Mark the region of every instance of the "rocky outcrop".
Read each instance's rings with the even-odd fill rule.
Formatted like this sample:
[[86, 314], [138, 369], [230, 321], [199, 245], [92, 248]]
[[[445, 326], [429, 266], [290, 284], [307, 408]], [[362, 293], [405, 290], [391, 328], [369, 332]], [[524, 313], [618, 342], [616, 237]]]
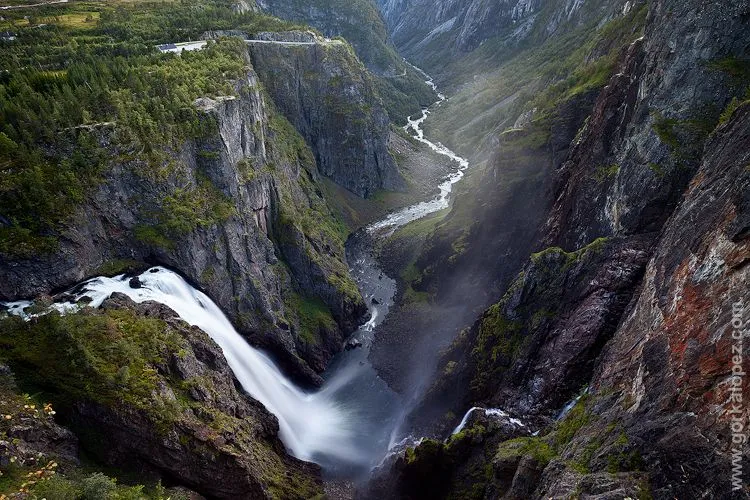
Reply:
[[[607, 406], [600, 405], [603, 421], [584, 431], [579, 439], [594, 438], [608, 422], [617, 422], [641, 455], [649, 472], [652, 491], [657, 498], [704, 496], [728, 497], [731, 490], [731, 453], [734, 448], [748, 461], [747, 448], [735, 442], [730, 427], [733, 421], [746, 421], [749, 410], [737, 402], [736, 394], [748, 394], [748, 380], [732, 376], [748, 369], [747, 347], [743, 342], [750, 316], [746, 294], [750, 268], [749, 210], [750, 174], [747, 169], [750, 140], [750, 106], [745, 105], [709, 139], [701, 166], [675, 212], [668, 222], [646, 271], [640, 294], [599, 361], [592, 387], [599, 396], [607, 399]], [[750, 494], [746, 484], [733, 494], [746, 499]], [[548, 480], [545, 489], [550, 489], [552, 481]]]
[[51, 405], [39, 406], [29, 395], [21, 395], [14, 377], [7, 365], [1, 365], [0, 370], [0, 422], [0, 431], [2, 435], [0, 442], [0, 467], [6, 470], [12, 467], [26, 467], [38, 470], [45, 467], [53, 460], [78, 462], [78, 439], [68, 430], [54, 422], [54, 411]]
[[[317, 467], [288, 457], [278, 436], [278, 422], [266, 409], [241, 391], [219, 347], [200, 329], [187, 325], [170, 309], [155, 303], [136, 304], [123, 295], [115, 294], [104, 303], [101, 310], [89, 310], [63, 317], [54, 314], [26, 321], [14, 317], [5, 321], [3, 347], [14, 369], [25, 383], [41, 388], [51, 397], [59, 417], [77, 436], [88, 456], [104, 464], [153, 481], [159, 480], [187, 487], [209, 498], [226, 499], [245, 498], [272, 499], [312, 498], [322, 490]], [[44, 362], [45, 351], [53, 345], [59, 349], [53, 362]], [[72, 366], [78, 367], [78, 373], [65, 373]]]
[[624, 311], [639, 283], [649, 256], [654, 235], [624, 240], [599, 240], [574, 253], [567, 253], [556, 247], [533, 255], [501, 301], [489, 308], [479, 320], [456, 340], [439, 364], [438, 377], [417, 412], [417, 428], [432, 422], [431, 434], [440, 435], [456, 424], [446, 414], [458, 416], [474, 404], [492, 407], [499, 407], [525, 418], [551, 418], [588, 383], [595, 362], [602, 348], [612, 336]]
[[[386, 463], [374, 471], [374, 479], [363, 494], [364, 498], [399, 498], [412, 500], [435, 498], [482, 498], [479, 494], [483, 489], [485, 482], [493, 472], [498, 484], [487, 498], [500, 498], [497, 494], [513, 480], [513, 474], [499, 466], [494, 470], [487, 464], [493, 461], [498, 444], [503, 440], [528, 435], [528, 430], [514, 422], [507, 416], [488, 417], [477, 411], [469, 426], [444, 442], [430, 439], [422, 440], [417, 446], [398, 455], [387, 458]], [[523, 498], [522, 489], [516, 486], [517, 498]], [[537, 464], [527, 463], [526, 467], [538, 469]]]
[[[308, 44], [282, 43], [263, 43], [251, 44], [250, 51], [255, 69], [280, 110], [307, 141], [313, 151], [320, 172], [338, 184], [363, 197], [372, 196], [378, 189], [395, 190], [403, 189], [405, 185], [388, 150], [389, 120], [375, 89], [373, 80], [345, 42], [338, 40], [329, 41], [316, 39]], [[290, 42], [286, 39], [293, 34], [275, 34], [277, 41]]]
[[[296, 376], [313, 384], [331, 356], [341, 349], [346, 332], [352, 329], [366, 308], [348, 272], [343, 247], [346, 236], [314, 185], [317, 172], [314, 159], [296, 131], [277, 112], [264, 94], [255, 72], [249, 66], [243, 79], [234, 82], [232, 95], [196, 100], [205, 134], [182, 143], [178, 149], [165, 149], [153, 155], [150, 164], [118, 139], [116, 128], [105, 127], [97, 132], [97, 139], [113, 155], [100, 186], [83, 202], [59, 238], [59, 248], [53, 253], [29, 259], [4, 260], [0, 266], [0, 297], [5, 300], [40, 295], [100, 273], [116, 273], [140, 263], [159, 263], [178, 270], [214, 298], [248, 340], [269, 350]], [[324, 313], [333, 318], [327, 328], [306, 332], [293, 304], [297, 297], [323, 300]], [[305, 236], [285, 245], [299, 245], [295, 259], [287, 260], [278, 236], [293, 231]], [[314, 281], [296, 279], [314, 275]]]

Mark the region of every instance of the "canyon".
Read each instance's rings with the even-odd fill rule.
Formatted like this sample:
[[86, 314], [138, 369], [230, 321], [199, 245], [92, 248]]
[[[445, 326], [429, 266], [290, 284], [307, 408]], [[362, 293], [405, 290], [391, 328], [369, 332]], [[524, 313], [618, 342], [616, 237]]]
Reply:
[[[110, 499], [138, 489], [137, 498], [578, 498], [750, 498], [741, 465], [750, 460], [743, 426], [750, 414], [735, 396], [747, 393], [746, 356], [750, 170], [750, 4], [746, 2], [604, 0], [468, 2], [407, 0], [207, 2], [197, 6], [112, 8], [105, 5], [41, 5], [42, 29], [19, 27], [26, 6], [11, 10], [18, 39], [8, 40], [0, 105], [0, 162], [7, 178], [0, 188], [0, 297], [6, 313], [0, 324], [1, 387], [0, 460], [12, 498], [51, 498], [104, 480]], [[40, 38], [64, 39], [66, 47], [42, 60], [51, 69], [31, 73], [18, 64], [39, 55]], [[159, 54], [156, 45], [197, 40], [196, 50]], [[22, 487], [22, 478], [37, 471], [42, 480]], [[104, 469], [118, 481], [84, 473]], [[105, 63], [87, 57], [95, 49]]]

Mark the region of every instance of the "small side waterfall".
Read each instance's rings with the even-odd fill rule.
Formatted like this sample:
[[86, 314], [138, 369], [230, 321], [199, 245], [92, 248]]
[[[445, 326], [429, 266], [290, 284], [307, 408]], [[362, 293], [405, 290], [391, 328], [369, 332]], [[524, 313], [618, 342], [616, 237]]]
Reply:
[[491, 408], [471, 407], [464, 416], [461, 421], [452, 432], [451, 436], [455, 435], [463, 431], [468, 423], [471, 416], [474, 412], [479, 411], [483, 412], [486, 417], [499, 419], [504, 418], [510, 423], [518, 427], [526, 427], [526, 425], [520, 420], [509, 415], [508, 413], [501, 409], [495, 408]]

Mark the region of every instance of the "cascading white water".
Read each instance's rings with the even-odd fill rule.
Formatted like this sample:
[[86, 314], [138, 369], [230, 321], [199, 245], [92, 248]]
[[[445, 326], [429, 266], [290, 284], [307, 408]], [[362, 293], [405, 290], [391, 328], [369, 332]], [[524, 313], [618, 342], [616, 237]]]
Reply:
[[115, 292], [125, 294], [136, 302], [154, 301], [165, 305], [176, 312], [184, 321], [205, 331], [221, 348], [232, 370], [244, 389], [278, 418], [281, 439], [293, 455], [304, 460], [315, 461], [322, 456], [345, 462], [362, 462], [367, 459], [353, 443], [354, 432], [347, 411], [326, 395], [330, 392], [323, 391], [312, 394], [304, 392], [289, 381], [269, 357], [251, 346], [242, 338], [219, 308], [208, 296], [192, 287], [178, 274], [160, 267], [155, 267], [139, 276], [142, 288], [131, 288], [125, 275], [112, 278], [100, 277], [86, 283], [77, 299], [86, 296], [92, 299], [90, 306], [97, 307]]
[[472, 414], [476, 411], [482, 411], [487, 417], [494, 418], [505, 418], [510, 423], [519, 427], [525, 427], [525, 424], [517, 418], [510, 417], [509, 413], [497, 408], [489, 408], [487, 409], [479, 407], [473, 407], [468, 410], [457, 427], [452, 431], [451, 436], [458, 434], [465, 428]]

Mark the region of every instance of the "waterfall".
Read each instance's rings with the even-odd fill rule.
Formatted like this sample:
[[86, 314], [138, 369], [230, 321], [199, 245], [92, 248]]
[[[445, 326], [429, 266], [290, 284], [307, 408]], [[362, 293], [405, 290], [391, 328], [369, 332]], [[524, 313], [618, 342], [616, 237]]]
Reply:
[[[123, 293], [136, 302], [154, 301], [165, 305], [176, 312], [184, 321], [205, 331], [221, 348], [234, 374], [246, 392], [277, 417], [282, 441], [293, 456], [320, 464], [327, 473], [351, 478], [369, 473], [370, 468], [379, 464], [392, 448], [405, 412], [401, 396], [393, 392], [379, 376], [369, 361], [370, 348], [374, 340], [374, 330], [387, 317], [396, 292], [396, 282], [381, 271], [367, 243], [352, 237], [349, 258], [352, 274], [368, 304], [371, 319], [351, 335], [361, 343], [361, 347], [337, 355], [324, 375], [325, 383], [317, 392], [308, 393], [295, 386], [266, 354], [252, 347], [242, 338], [219, 308], [208, 296], [192, 287], [179, 275], [162, 267], [154, 267], [139, 276], [142, 288], [132, 288], [126, 275], [95, 278], [73, 288], [69, 295], [75, 296], [72, 301], [53, 304], [50, 308], [64, 314], [79, 309], [78, 301], [85, 296], [91, 299], [90, 306], [98, 307], [114, 293]], [[410, 117], [406, 129], [419, 141], [457, 165], [457, 169], [442, 180], [436, 198], [397, 210], [366, 228], [363, 232], [383, 234], [448, 207], [453, 185], [461, 179], [469, 163], [444, 146], [427, 140], [421, 127], [431, 111], [425, 109], [417, 120]], [[27, 300], [3, 304], [8, 313], [27, 318], [36, 314], [25, 311], [33, 304]], [[416, 446], [420, 440], [406, 438], [394, 450], [402, 450], [404, 446]], [[438, 93], [438, 104], [447, 98]], [[426, 82], [437, 91], [433, 80]]]
[[[279, 421], [280, 437], [292, 455], [303, 460], [312, 461], [332, 460], [345, 463], [364, 463], [369, 459], [354, 443], [355, 428], [348, 411], [333, 399], [331, 389], [307, 394], [289, 381], [271, 359], [262, 352], [252, 347], [241, 337], [221, 310], [208, 296], [192, 287], [178, 274], [161, 267], [154, 267], [139, 276], [142, 288], [132, 288], [127, 277], [123, 275], [112, 278], [100, 277], [84, 283], [76, 297], [76, 301], [85, 296], [91, 298], [90, 307], [98, 307], [115, 292], [125, 294], [136, 302], [154, 301], [165, 305], [177, 313], [182, 320], [205, 331], [221, 348], [233, 372], [246, 392], [265, 406]], [[31, 303], [14, 303], [13, 314], [24, 315], [23, 306]], [[55, 309], [65, 312], [73, 308], [70, 303], [54, 305]]]

